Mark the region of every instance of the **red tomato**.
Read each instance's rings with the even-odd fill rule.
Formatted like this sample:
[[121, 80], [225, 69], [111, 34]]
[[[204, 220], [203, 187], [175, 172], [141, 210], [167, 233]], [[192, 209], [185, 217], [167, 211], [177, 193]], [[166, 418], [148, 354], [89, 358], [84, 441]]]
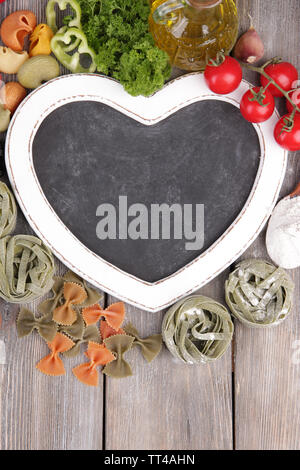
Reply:
[[[300, 108], [300, 88], [297, 88], [299, 89], [290, 92], [289, 95], [293, 102]], [[290, 113], [293, 111], [293, 107], [291, 103], [287, 100], [286, 99], [286, 103], [289, 114]]]
[[[294, 84], [298, 79], [298, 72], [296, 68], [292, 64], [288, 62], [281, 62], [277, 64], [271, 64], [266, 67], [265, 71], [280, 87], [286, 91], [293, 89]], [[276, 88], [272, 83], [268, 88], [272, 95], [278, 97], [282, 97], [283, 95], [281, 91]], [[261, 83], [264, 88], [269, 82], [267, 78], [261, 75]]]
[[[265, 97], [262, 102], [264, 104], [262, 105], [257, 101], [253, 100], [254, 96], [251, 90], [248, 90], [243, 96], [240, 105], [240, 109], [243, 116], [246, 120], [255, 123], [260, 123], [265, 121], [271, 117], [274, 111], [275, 106], [275, 102], [273, 96], [267, 88], [264, 92]], [[256, 94], [260, 91], [261, 87], [254, 87], [253, 90]]]
[[292, 151], [300, 151], [300, 114], [296, 114], [294, 118], [294, 127], [290, 132], [282, 131], [282, 129], [285, 124], [285, 119], [290, 116], [289, 114], [282, 117], [278, 122], [276, 126], [274, 131], [274, 135], [275, 139], [280, 146], [287, 150]]
[[241, 82], [242, 78], [242, 70], [240, 65], [237, 60], [229, 56], [226, 56], [224, 62], [217, 66], [212, 65], [208, 64], [205, 69], [204, 76], [207, 84], [211, 91], [217, 94], [228, 94], [232, 92], [237, 89]]

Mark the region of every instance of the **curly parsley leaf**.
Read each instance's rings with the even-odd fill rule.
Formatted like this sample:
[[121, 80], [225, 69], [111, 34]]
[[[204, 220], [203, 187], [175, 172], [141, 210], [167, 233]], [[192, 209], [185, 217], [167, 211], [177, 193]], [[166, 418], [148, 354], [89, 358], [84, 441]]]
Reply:
[[116, 78], [123, 85], [127, 92], [135, 96], [140, 95], [148, 96], [161, 88], [170, 75], [171, 69], [168, 55], [157, 47], [149, 31], [148, 20], [150, 9], [148, 0], [78, 0], [82, 10], [82, 27], [87, 37], [89, 44], [96, 52], [96, 62], [98, 71]]

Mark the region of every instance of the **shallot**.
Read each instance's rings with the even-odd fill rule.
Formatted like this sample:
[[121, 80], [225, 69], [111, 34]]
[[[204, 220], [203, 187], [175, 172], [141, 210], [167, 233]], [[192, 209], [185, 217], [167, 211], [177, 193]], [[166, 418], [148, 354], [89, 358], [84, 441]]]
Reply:
[[243, 34], [238, 40], [235, 46], [233, 54], [235, 58], [243, 62], [252, 64], [258, 62], [264, 55], [264, 45], [259, 35], [255, 29], [253, 25], [252, 19], [250, 15], [249, 16], [251, 20], [251, 25], [248, 31]]

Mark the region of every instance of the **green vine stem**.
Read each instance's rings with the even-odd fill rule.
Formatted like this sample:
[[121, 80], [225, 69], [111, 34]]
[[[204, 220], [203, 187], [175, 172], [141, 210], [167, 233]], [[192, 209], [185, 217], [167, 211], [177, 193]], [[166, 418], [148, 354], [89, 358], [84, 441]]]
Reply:
[[300, 114], [300, 108], [296, 106], [296, 105], [289, 96], [290, 90], [287, 92], [283, 89], [265, 72], [265, 68], [266, 66], [271, 64], [272, 63], [278, 63], [279, 58], [276, 58], [269, 61], [261, 67], [257, 67], [253, 65], [244, 63], [241, 63], [242, 66], [247, 68], [262, 75], [281, 92], [286, 99], [290, 102], [294, 109], [294, 111], [298, 111]]

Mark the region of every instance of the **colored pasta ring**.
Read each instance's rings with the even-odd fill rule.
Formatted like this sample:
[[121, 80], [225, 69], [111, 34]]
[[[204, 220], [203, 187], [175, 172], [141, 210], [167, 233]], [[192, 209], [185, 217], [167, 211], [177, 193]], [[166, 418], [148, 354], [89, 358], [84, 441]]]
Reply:
[[167, 347], [173, 356], [188, 364], [193, 364], [208, 363], [220, 358], [225, 353], [231, 342], [233, 334], [234, 328], [230, 315], [224, 306], [212, 299], [201, 295], [193, 295], [178, 302], [167, 311], [163, 320], [162, 327], [162, 331], [163, 339]]
[[266, 261], [254, 259], [240, 262], [229, 276], [225, 284], [225, 289], [226, 301], [233, 315], [244, 324], [249, 327], [257, 327], [264, 328], [278, 325], [287, 318], [291, 310], [294, 285], [287, 273], [281, 268], [277, 268], [272, 264]]

